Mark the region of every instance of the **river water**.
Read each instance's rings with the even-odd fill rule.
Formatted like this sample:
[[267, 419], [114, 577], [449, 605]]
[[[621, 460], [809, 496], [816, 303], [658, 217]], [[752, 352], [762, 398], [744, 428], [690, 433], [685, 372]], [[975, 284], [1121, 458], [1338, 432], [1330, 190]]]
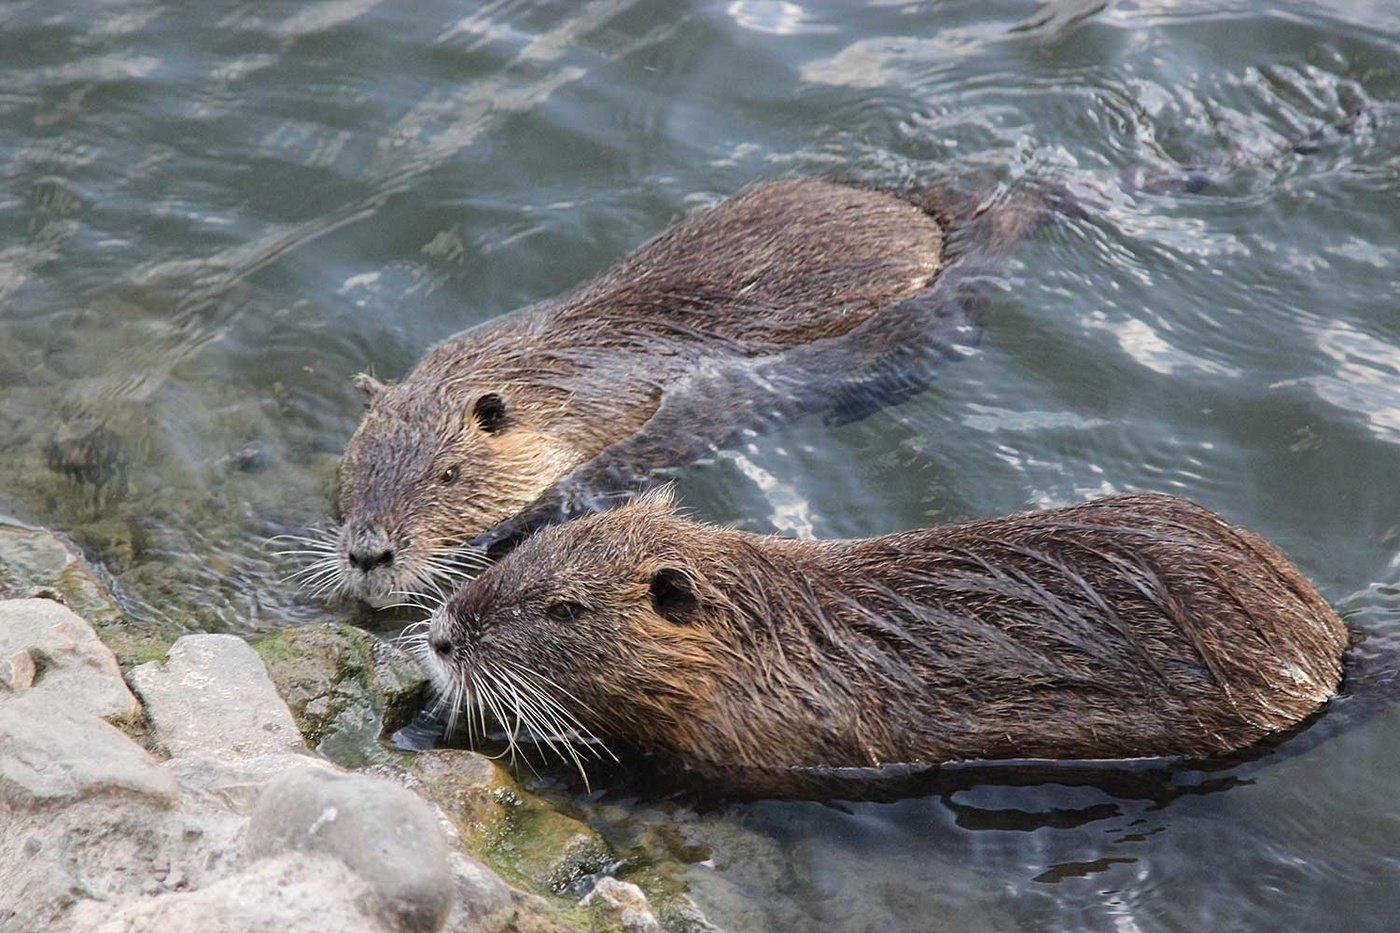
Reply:
[[[0, 18], [0, 512], [65, 531], [111, 576], [131, 618], [165, 629], [257, 632], [324, 618], [370, 618], [296, 593], [266, 538], [326, 521], [337, 459], [361, 412], [349, 376], [361, 370], [399, 377], [435, 339], [579, 283], [684, 214], [760, 178], [831, 172], [894, 181], [955, 176], [1005, 188], [1063, 183], [1092, 195], [1090, 212], [1047, 229], [1008, 260], [981, 348], [913, 400], [844, 427], [801, 422], [678, 478], [682, 500], [700, 518], [798, 535], [863, 535], [1149, 488], [1188, 495], [1279, 542], [1358, 631], [1400, 638], [1400, 110], [1400, 6], [1392, 0], [1314, 3], [1211, 0], [806, 3], [619, 0], [465, 3], [346, 0], [300, 3], [9, 0]], [[1400, 712], [1359, 691], [1348, 703], [1375, 713], [1321, 741], [1293, 743], [1231, 771], [1183, 775], [1148, 794], [1068, 786], [988, 787], [891, 803], [756, 802], [707, 808], [634, 806], [641, 818], [672, 821], [683, 840], [711, 854], [687, 870], [692, 896], [715, 923], [732, 929], [1003, 930], [1397, 929], [1400, 912]], [[1128, 193], [1116, 179], [1202, 160], [1231, 166], [1204, 192]], [[1298, 154], [1289, 143], [1360, 108], [1365, 118]], [[588, 813], [628, 806], [601, 795], [578, 802]]]

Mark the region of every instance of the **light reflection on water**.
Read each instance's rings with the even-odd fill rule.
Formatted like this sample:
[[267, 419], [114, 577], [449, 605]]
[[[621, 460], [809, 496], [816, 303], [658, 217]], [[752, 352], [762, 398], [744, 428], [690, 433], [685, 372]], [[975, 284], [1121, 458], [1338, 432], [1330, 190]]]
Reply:
[[[895, 4], [586, 2], [398, 5], [364, 0], [284, 5], [29, 2], [0, 12], [0, 510], [71, 533], [114, 576], [133, 614], [168, 628], [258, 630], [346, 615], [291, 591], [264, 541], [325, 519], [338, 455], [360, 414], [350, 374], [401, 375], [432, 340], [582, 281], [681, 215], [756, 178], [803, 172], [853, 172], [894, 181], [952, 174], [988, 185], [1068, 184], [1094, 195], [1091, 215], [1049, 229], [1010, 261], [980, 353], [944, 371], [930, 391], [883, 414], [836, 428], [803, 422], [680, 477], [681, 495], [700, 518], [813, 536], [867, 534], [1150, 487], [1192, 496], [1278, 541], [1358, 629], [1400, 631], [1400, 332], [1396, 304], [1400, 20], [1393, 3], [901, 3]], [[1311, 750], [1267, 757], [1230, 787], [1156, 803], [1078, 787], [1000, 788], [889, 804], [737, 804], [685, 821], [683, 834], [714, 849], [714, 868], [691, 869], [697, 901], [732, 927], [921, 928], [930, 917], [952, 929], [1388, 928], [1400, 910], [1400, 812], [1392, 792], [1400, 762], [1400, 715], [1383, 713]], [[1202, 194], [1124, 192], [1117, 178], [1226, 154], [1237, 166]], [[45, 454], [115, 437], [109, 480], [97, 491], [55, 472]], [[1304, 157], [1284, 151], [1289, 140], [1360, 105], [1380, 117]]]

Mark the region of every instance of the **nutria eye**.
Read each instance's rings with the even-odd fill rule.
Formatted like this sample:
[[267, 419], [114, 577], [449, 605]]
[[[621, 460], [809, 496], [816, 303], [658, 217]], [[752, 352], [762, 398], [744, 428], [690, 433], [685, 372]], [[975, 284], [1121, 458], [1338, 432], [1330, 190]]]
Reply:
[[459, 474], [459, 467], [453, 466], [447, 469], [440, 475], [439, 480], [440, 484], [445, 486], [450, 485], [455, 482]]
[[574, 622], [586, 610], [582, 605], [574, 602], [560, 600], [552, 603], [546, 607], [545, 614], [551, 619], [558, 622]]

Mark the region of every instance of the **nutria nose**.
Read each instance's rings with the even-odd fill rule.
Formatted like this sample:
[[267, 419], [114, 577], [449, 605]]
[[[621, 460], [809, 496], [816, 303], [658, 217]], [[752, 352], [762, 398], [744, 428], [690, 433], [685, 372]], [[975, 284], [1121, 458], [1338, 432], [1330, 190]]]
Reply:
[[350, 551], [348, 555], [349, 562], [363, 572], [368, 573], [376, 567], [391, 565], [394, 561], [394, 551], [388, 548], [377, 551]]
[[452, 644], [450, 640], [440, 635], [432, 635], [429, 639], [428, 643], [433, 652], [439, 656], [444, 658], [448, 656], [453, 652]]

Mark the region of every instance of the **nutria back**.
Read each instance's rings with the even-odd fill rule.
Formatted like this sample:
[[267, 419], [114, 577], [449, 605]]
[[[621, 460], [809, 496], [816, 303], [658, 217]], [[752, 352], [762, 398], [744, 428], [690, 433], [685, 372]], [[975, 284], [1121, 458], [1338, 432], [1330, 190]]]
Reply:
[[532, 707], [556, 710], [555, 728], [620, 738], [717, 778], [793, 767], [858, 767], [974, 760], [1211, 757], [1246, 747], [1313, 714], [1338, 688], [1346, 630], [1334, 612], [1275, 547], [1198, 505], [1165, 495], [1135, 493], [1071, 507], [858, 540], [816, 542], [752, 535], [688, 521], [656, 497], [540, 532], [456, 594], [431, 620], [429, 664], [439, 685], [470, 702], [511, 710], [509, 682], [533, 684]]

